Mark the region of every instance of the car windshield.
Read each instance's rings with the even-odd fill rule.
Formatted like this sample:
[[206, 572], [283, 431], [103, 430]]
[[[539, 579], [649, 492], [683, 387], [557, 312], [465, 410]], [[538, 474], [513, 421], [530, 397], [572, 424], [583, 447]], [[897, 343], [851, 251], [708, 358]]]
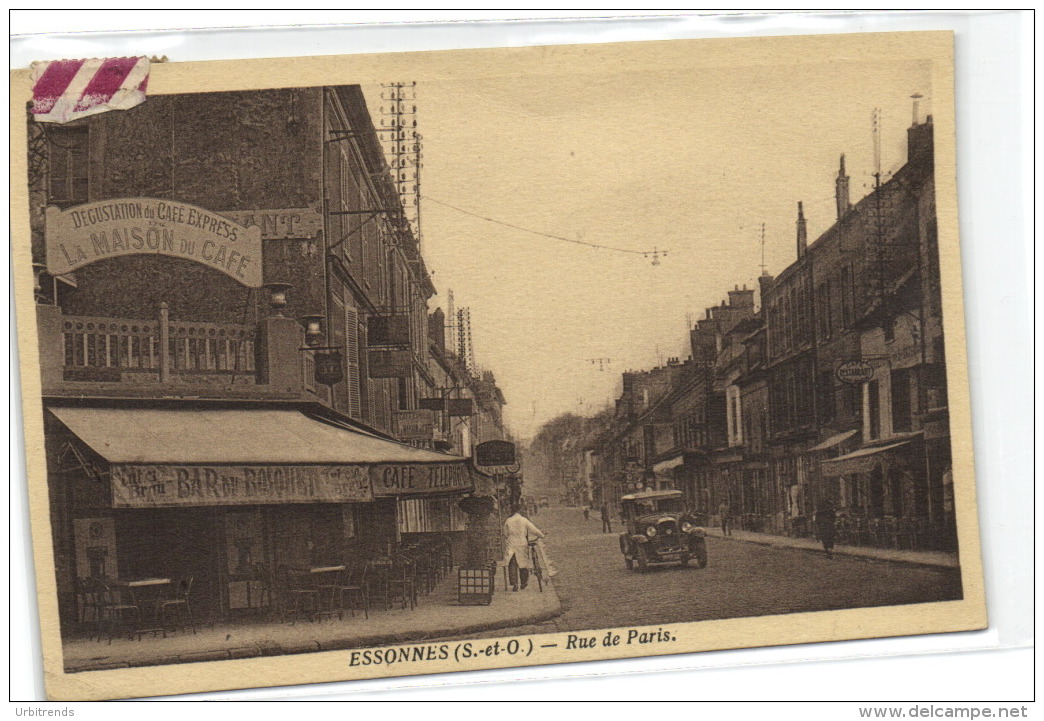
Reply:
[[640, 516], [653, 513], [680, 513], [684, 511], [684, 499], [676, 497], [669, 498], [649, 499], [643, 499], [631, 502], [630, 507], [633, 516]]

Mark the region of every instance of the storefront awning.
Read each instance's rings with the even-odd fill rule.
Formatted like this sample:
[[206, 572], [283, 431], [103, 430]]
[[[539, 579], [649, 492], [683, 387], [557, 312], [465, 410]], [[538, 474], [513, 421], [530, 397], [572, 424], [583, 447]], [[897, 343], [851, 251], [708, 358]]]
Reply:
[[809, 449], [811, 452], [818, 451], [827, 450], [837, 446], [855, 436], [860, 431], [856, 430], [852, 430], [834, 435], [825, 440], [821, 443]]
[[836, 476], [854, 473], [865, 473], [876, 467], [888, 452], [907, 444], [911, 441], [902, 441], [892, 444], [867, 448], [863, 448], [839, 457], [822, 461], [821, 469], [824, 476]]
[[652, 467], [655, 474], [665, 474], [684, 463], [684, 458], [682, 454], [675, 457], [657, 463]]
[[474, 483], [468, 459], [405, 445], [312, 418], [296, 410], [260, 409], [148, 409], [63, 407], [49, 409], [69, 430], [110, 464], [115, 507], [133, 507], [367, 501], [376, 496], [405, 496], [473, 491]]

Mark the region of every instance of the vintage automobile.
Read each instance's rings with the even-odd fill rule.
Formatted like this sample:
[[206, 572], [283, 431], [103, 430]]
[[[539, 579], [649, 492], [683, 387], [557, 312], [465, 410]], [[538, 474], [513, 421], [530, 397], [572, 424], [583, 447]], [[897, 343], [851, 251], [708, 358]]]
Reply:
[[702, 568], [707, 565], [706, 530], [696, 525], [695, 520], [686, 510], [682, 492], [675, 490], [644, 490], [621, 497], [621, 514], [626, 528], [619, 538], [620, 546], [628, 569], [644, 572], [650, 564], [676, 562], [686, 565], [693, 559], [697, 567]]

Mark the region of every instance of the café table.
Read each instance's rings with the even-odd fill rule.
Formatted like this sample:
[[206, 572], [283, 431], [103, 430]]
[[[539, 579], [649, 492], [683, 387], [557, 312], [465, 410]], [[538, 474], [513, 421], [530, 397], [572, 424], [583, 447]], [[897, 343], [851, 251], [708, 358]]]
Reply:
[[149, 633], [153, 635], [161, 634], [166, 638], [166, 629], [159, 624], [158, 611], [160, 605], [165, 599], [165, 592], [173, 582], [170, 578], [150, 577], [129, 579], [119, 579], [110, 583], [111, 590], [126, 594], [130, 597], [132, 604], [137, 606], [142, 610], [138, 622], [138, 627], [132, 632], [140, 639], [144, 634]]
[[343, 609], [336, 607], [337, 590], [340, 585], [340, 576], [346, 569], [346, 565], [334, 564], [305, 566], [292, 566], [287, 569], [308, 587], [314, 588], [318, 594], [318, 605], [313, 614], [314, 618], [337, 615], [339, 619], [343, 617]]

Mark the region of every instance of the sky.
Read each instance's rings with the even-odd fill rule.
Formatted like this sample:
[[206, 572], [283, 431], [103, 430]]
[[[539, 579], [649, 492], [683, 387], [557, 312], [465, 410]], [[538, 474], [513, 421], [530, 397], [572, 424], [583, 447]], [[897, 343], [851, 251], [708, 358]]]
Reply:
[[[795, 259], [796, 204], [803, 200], [811, 241], [835, 221], [834, 184], [840, 154], [845, 153], [853, 203], [869, 192], [873, 182], [872, 112], [880, 107], [883, 172], [894, 171], [904, 163], [906, 130], [912, 120], [912, 93], [922, 93], [921, 117], [931, 112], [930, 66], [925, 62], [859, 59], [824, 62], [632, 72], [624, 65], [577, 74], [463, 78], [417, 84], [418, 128], [424, 138], [421, 209], [424, 254], [438, 292], [431, 305], [444, 307], [451, 288], [456, 307], [470, 307], [476, 363], [494, 372], [506, 398], [505, 421], [516, 437], [530, 438], [543, 423], [564, 412], [591, 414], [613, 401], [623, 371], [652, 368], [672, 357], [688, 357], [687, 327], [737, 285], [755, 288], [761, 271], [761, 223], [765, 224], [765, 265], [775, 275]], [[549, 239], [460, 213], [436, 201], [531, 230], [634, 251], [667, 250], [657, 266], [650, 258]], [[379, 104], [379, 88], [365, 88], [372, 113]]]

